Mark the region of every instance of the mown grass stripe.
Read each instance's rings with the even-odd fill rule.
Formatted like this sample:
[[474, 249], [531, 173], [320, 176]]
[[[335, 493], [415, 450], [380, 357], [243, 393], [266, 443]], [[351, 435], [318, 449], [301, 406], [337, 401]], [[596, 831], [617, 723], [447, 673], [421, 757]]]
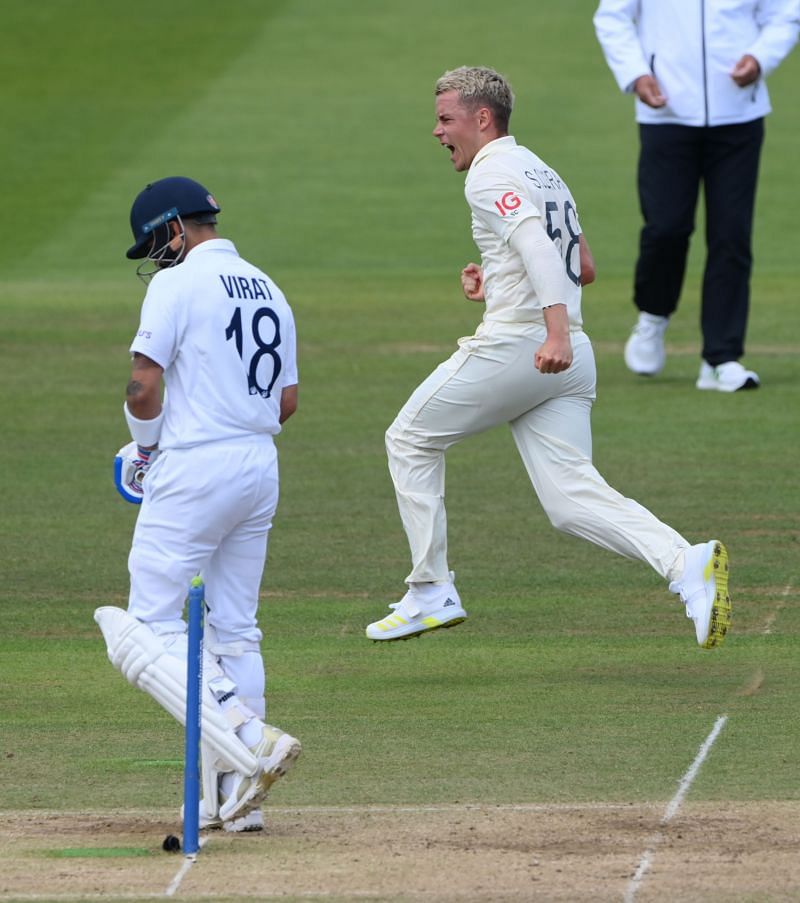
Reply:
[[153, 851], [147, 848], [131, 847], [92, 847], [88, 848], [65, 848], [47, 851], [45, 855], [54, 858], [105, 858], [128, 857], [139, 857], [152, 855]]

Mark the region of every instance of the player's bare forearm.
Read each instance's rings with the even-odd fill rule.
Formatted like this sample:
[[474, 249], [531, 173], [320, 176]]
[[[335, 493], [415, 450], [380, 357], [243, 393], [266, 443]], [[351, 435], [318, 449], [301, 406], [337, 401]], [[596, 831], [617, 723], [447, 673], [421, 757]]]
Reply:
[[580, 279], [581, 287], [590, 284], [596, 279], [596, 269], [594, 259], [589, 246], [583, 233], [579, 237], [580, 269]]
[[298, 404], [298, 385], [284, 387], [281, 394], [280, 406], [279, 423], [283, 423], [296, 412]]
[[156, 418], [161, 411], [161, 382], [163, 370], [159, 365], [149, 358], [139, 353], [133, 355], [131, 378], [126, 388], [126, 403], [131, 414], [139, 420], [150, 420]]
[[542, 309], [547, 330], [547, 337], [536, 353], [534, 361], [536, 368], [543, 374], [553, 374], [562, 372], [570, 367], [573, 359], [573, 355], [569, 330], [569, 324], [566, 305], [562, 304], [555, 304]]

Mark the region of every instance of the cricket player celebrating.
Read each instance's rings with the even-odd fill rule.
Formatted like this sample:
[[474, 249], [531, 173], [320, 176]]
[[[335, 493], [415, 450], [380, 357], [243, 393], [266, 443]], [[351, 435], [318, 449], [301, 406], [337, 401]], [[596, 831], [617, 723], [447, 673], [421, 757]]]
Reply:
[[[130, 218], [135, 241], [126, 256], [143, 260], [137, 271], [149, 283], [132, 349], [133, 359], [124, 412], [133, 442], [121, 451], [117, 463], [118, 489], [130, 501], [142, 501], [129, 557], [130, 593], [127, 612], [106, 606], [95, 613], [106, 640], [110, 659], [132, 683], [154, 696], [170, 713], [185, 721], [187, 643], [183, 609], [191, 579], [201, 573], [207, 593], [202, 699], [203, 798], [199, 826], [244, 830], [261, 828], [260, 805], [270, 785], [292, 765], [302, 749], [297, 739], [266, 723], [265, 678], [257, 619], [259, 589], [266, 558], [267, 538], [278, 501], [278, 465], [274, 438], [297, 407], [296, 341], [293, 314], [282, 292], [267, 275], [241, 258], [232, 243], [216, 235], [217, 201], [201, 184], [183, 177], [169, 177], [148, 185], [134, 200]], [[167, 393], [162, 407], [162, 379]]]
[[398, 640], [462, 622], [467, 617], [448, 566], [444, 486], [444, 452], [457, 441], [507, 422], [540, 502], [554, 526], [617, 553], [649, 563], [681, 598], [695, 626], [697, 642], [707, 649], [722, 643], [730, 622], [727, 551], [718, 540], [693, 545], [643, 507], [612, 489], [593, 466], [590, 414], [595, 395], [596, 375], [592, 346], [581, 325], [581, 287], [594, 279], [594, 263], [580, 226], [576, 203], [563, 179], [551, 167], [507, 133], [514, 97], [507, 80], [491, 69], [463, 67], [446, 73], [436, 83], [436, 125], [432, 134], [448, 152], [455, 171], [466, 172], [465, 194], [472, 214], [472, 235], [481, 255], [481, 265], [467, 264], [460, 277], [466, 298], [485, 303], [485, 314], [474, 336], [460, 340], [458, 350], [417, 388], [386, 433], [386, 447], [400, 514], [410, 545], [412, 569], [406, 580], [408, 590], [389, 615], [367, 626], [367, 638], [380, 641]]

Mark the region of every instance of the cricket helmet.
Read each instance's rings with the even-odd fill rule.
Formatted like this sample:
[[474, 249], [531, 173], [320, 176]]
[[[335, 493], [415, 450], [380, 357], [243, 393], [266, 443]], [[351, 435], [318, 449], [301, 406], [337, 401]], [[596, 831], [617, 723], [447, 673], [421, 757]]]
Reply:
[[138, 194], [131, 208], [130, 221], [135, 243], [127, 252], [126, 256], [130, 259], [149, 257], [150, 251], [158, 245], [155, 234], [159, 227], [164, 227], [167, 235], [166, 222], [177, 219], [190, 219], [200, 223], [216, 223], [216, 215], [221, 209], [212, 195], [203, 185], [189, 178], [177, 176], [165, 178], [149, 184]]

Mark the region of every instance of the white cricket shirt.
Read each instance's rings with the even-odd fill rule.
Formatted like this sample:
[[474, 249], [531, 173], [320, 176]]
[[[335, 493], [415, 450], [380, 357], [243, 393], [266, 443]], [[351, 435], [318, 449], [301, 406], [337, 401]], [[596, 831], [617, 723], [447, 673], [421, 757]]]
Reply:
[[293, 314], [282, 292], [266, 274], [240, 257], [231, 241], [216, 238], [195, 246], [180, 265], [159, 271], [151, 280], [143, 304], [139, 329], [129, 349], [150, 358], [163, 368], [167, 397], [159, 446], [164, 449], [189, 447], [202, 443], [280, 432], [279, 415], [282, 388], [297, 384], [296, 338]]
[[568, 315], [571, 332], [582, 329], [579, 236], [581, 232], [575, 203], [568, 188], [558, 174], [531, 151], [517, 143], [511, 135], [489, 142], [477, 154], [468, 171], [465, 184], [465, 195], [472, 212], [472, 236], [481, 254], [486, 302], [484, 321], [545, 324], [541, 303], [528, 277], [523, 260], [508, 244], [509, 237], [520, 222], [531, 217], [539, 217], [563, 259]]

